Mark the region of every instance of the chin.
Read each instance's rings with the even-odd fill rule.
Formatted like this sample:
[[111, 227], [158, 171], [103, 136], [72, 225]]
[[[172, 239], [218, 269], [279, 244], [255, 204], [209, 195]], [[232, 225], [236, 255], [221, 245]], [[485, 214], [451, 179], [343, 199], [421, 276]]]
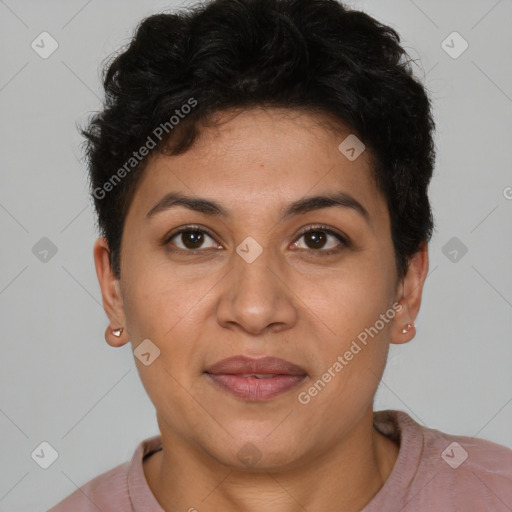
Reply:
[[293, 436], [276, 436], [271, 440], [272, 434], [268, 435], [272, 430], [270, 427], [265, 429], [260, 429], [260, 432], [245, 432], [239, 435], [232, 431], [233, 438], [227, 443], [221, 443], [208, 451], [217, 461], [229, 467], [239, 470], [246, 470], [256, 472], [262, 472], [281, 469], [294, 464], [300, 455], [296, 453], [297, 444], [292, 443]]

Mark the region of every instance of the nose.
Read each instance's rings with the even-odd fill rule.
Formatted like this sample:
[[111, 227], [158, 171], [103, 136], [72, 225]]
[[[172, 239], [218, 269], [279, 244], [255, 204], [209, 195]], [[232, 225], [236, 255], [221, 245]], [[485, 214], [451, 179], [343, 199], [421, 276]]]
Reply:
[[294, 302], [294, 292], [287, 283], [287, 275], [289, 271], [284, 263], [279, 261], [278, 257], [264, 249], [253, 261], [237, 253], [233, 253], [232, 268], [222, 281], [222, 286], [217, 305], [217, 320], [222, 327], [242, 330], [252, 335], [261, 335], [267, 332], [276, 332], [291, 328], [297, 321], [297, 308]]

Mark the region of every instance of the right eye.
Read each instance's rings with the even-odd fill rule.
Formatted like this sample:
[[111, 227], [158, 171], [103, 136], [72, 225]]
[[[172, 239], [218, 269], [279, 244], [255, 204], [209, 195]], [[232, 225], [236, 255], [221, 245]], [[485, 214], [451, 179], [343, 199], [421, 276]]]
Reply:
[[[186, 226], [171, 234], [165, 241], [166, 245], [170, 244], [175, 246], [181, 251], [191, 252], [198, 251], [205, 242], [207, 237], [213, 241], [213, 237], [203, 228], [196, 226]], [[215, 243], [209, 247], [205, 249], [215, 248], [216, 247]], [[172, 242], [175, 238], [178, 242]], [[182, 245], [180, 247], [179, 243], [180, 241]]]

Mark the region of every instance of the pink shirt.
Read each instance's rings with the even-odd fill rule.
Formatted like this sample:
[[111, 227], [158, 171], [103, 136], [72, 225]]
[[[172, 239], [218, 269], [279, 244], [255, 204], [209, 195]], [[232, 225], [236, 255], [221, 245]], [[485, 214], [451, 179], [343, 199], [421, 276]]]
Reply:
[[[505, 447], [482, 439], [451, 435], [424, 427], [417, 423], [405, 412], [389, 410], [374, 413], [375, 427], [385, 435], [396, 439], [400, 444], [399, 454], [389, 478], [380, 490], [361, 512], [440, 512], [512, 512], [512, 450]], [[161, 512], [165, 512], [151, 492], [144, 475], [142, 461], [145, 456], [162, 448], [160, 435], [143, 440], [137, 447], [131, 461], [120, 465], [91, 480], [47, 512]]]

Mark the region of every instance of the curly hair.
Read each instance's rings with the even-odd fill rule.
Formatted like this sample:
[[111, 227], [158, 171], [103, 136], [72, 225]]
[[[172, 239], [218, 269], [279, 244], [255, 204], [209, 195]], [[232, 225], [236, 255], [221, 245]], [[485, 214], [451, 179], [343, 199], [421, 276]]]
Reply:
[[99, 230], [108, 241], [112, 271], [117, 277], [121, 275], [120, 249], [125, 218], [147, 160], [143, 156], [156, 151], [175, 156], [191, 148], [199, 132], [199, 126], [214, 114], [231, 108], [246, 109], [263, 106], [312, 111], [340, 121], [365, 144], [372, 158], [372, 174], [378, 188], [385, 198], [389, 213], [398, 278], [405, 276], [410, 258], [431, 238], [434, 225], [427, 192], [435, 160], [433, 136], [435, 126], [426, 89], [412, 72], [410, 58], [400, 44], [400, 38], [396, 31], [362, 12], [350, 9], [335, 0], [209, 0], [176, 13], [161, 13], [150, 16], [140, 22], [131, 41], [103, 68], [104, 103], [101, 111], [95, 113], [81, 132], [85, 137], [86, 153]]

